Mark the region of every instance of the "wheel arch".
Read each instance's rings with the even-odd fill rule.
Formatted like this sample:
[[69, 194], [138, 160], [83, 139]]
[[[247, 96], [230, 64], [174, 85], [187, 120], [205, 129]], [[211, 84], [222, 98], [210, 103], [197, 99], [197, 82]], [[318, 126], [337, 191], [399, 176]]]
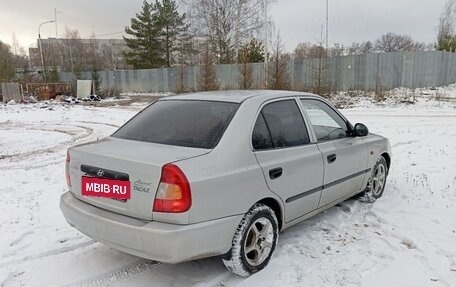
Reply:
[[278, 222], [279, 232], [282, 228], [283, 224], [283, 215], [282, 208], [277, 200], [273, 198], [269, 197], [267, 198], [265, 198], [257, 202], [258, 203], [263, 204], [269, 207], [273, 210], [276, 215]]
[[381, 155], [385, 160], [387, 164], [388, 171], [389, 171], [391, 163], [391, 159], [390, 155], [386, 152], [382, 153]]

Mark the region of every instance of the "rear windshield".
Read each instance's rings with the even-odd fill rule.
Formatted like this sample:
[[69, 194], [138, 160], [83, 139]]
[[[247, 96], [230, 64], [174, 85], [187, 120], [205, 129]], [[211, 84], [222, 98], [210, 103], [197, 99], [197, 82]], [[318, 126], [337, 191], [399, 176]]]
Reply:
[[114, 137], [131, 140], [179, 146], [210, 149], [216, 146], [235, 113], [239, 105], [235, 103], [208, 101], [171, 100], [167, 101], [159, 101], [151, 105], [133, 118], [112, 135]]

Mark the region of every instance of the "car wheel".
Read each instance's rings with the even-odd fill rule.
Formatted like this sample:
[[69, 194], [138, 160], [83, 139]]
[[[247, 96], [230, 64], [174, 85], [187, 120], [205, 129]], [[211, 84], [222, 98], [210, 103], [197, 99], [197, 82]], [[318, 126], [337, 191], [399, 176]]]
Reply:
[[380, 157], [377, 161], [368, 180], [368, 183], [363, 196], [359, 200], [366, 202], [375, 202], [376, 199], [380, 198], [383, 194], [385, 186], [388, 173], [388, 169], [386, 161], [384, 157]]
[[233, 238], [231, 250], [223, 256], [223, 262], [227, 269], [240, 276], [246, 277], [263, 269], [268, 263], [276, 247], [278, 239], [278, 223], [277, 218], [273, 210], [269, 207], [262, 204], [255, 204], [245, 215], [241, 221], [237, 229]]

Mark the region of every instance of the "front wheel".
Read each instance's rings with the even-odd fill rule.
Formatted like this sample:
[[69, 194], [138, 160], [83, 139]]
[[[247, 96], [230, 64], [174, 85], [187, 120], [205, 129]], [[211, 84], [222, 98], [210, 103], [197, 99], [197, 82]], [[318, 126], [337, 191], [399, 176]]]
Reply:
[[277, 218], [273, 210], [268, 206], [261, 204], [255, 204], [245, 215], [241, 221], [237, 229], [233, 238], [231, 250], [223, 257], [223, 262], [227, 269], [240, 276], [246, 277], [263, 269], [268, 263], [276, 247], [278, 239], [278, 223]]
[[366, 202], [373, 202], [382, 196], [385, 188], [386, 180], [388, 173], [388, 169], [387, 164], [385, 159], [381, 156], [377, 161], [368, 180], [367, 186], [363, 196], [359, 200]]

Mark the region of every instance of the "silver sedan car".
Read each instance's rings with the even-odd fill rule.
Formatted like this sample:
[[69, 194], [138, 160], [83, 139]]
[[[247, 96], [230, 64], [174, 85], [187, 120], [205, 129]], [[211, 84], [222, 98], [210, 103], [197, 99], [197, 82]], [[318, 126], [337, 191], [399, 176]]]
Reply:
[[69, 191], [61, 196], [60, 207], [69, 224], [93, 239], [119, 250], [138, 256], [168, 263], [175, 263], [213, 256], [221, 256], [226, 267], [237, 275], [246, 276], [259, 271], [267, 265], [277, 245], [279, 232], [358, 194], [365, 201], [372, 202], [382, 196], [391, 160], [391, 149], [388, 139], [369, 132], [366, 126], [360, 123], [353, 125], [326, 100], [313, 94], [283, 91], [218, 91], [183, 95], [163, 98], [145, 108], [108, 138], [70, 148], [67, 153], [66, 176]]

